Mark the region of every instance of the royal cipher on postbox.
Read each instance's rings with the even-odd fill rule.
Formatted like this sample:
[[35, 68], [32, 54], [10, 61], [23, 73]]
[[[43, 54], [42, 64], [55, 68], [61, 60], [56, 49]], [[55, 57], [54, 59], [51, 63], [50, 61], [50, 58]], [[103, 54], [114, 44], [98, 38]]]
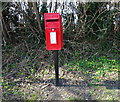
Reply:
[[63, 37], [62, 22], [62, 18], [60, 14], [58, 13], [44, 13], [44, 17], [45, 29], [46, 43], [46, 49], [49, 50], [61, 50], [63, 46]]

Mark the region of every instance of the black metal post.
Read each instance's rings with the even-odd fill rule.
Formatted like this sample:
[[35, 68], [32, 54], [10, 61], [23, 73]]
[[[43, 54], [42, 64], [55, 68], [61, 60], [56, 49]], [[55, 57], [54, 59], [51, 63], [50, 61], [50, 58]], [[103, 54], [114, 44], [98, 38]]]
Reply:
[[55, 70], [55, 74], [56, 86], [60, 85], [59, 84], [59, 74], [58, 61], [58, 50], [55, 50], [54, 53], [54, 62]]

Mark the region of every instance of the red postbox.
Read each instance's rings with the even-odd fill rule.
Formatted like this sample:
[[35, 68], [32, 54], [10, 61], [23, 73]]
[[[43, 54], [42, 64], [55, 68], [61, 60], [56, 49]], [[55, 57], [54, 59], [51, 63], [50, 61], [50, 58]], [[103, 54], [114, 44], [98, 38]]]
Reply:
[[62, 23], [62, 18], [60, 14], [58, 13], [45, 13], [44, 16], [45, 29], [46, 43], [46, 49], [49, 50], [61, 50], [63, 46], [63, 38]]

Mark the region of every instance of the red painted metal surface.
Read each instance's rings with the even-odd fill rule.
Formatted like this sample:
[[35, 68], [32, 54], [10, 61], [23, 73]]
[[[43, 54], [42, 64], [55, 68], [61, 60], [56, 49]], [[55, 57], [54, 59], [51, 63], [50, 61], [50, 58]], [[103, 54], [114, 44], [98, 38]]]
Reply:
[[63, 32], [62, 28], [63, 30], [62, 25], [62, 18], [60, 14], [58, 13], [45, 13], [44, 16], [45, 29], [46, 43], [46, 49], [49, 50], [61, 50], [63, 46]]

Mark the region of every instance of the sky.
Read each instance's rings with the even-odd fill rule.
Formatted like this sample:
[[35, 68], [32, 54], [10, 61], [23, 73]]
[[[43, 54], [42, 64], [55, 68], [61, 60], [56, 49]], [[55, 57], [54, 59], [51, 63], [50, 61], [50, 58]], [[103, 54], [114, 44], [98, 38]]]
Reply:
[[[24, 2], [22, 1], [34, 2], [39, 1], [44, 2], [48, 1], [47, 2], [51, 1], [54, 2], [58, 1], [56, 2], [109, 2], [110, 1], [115, 2], [119, 2], [120, 0], [15, 0], [17, 2], [21, 1]], [[14, 1], [12, 0], [0, 0], [2, 2], [9, 2]]]

